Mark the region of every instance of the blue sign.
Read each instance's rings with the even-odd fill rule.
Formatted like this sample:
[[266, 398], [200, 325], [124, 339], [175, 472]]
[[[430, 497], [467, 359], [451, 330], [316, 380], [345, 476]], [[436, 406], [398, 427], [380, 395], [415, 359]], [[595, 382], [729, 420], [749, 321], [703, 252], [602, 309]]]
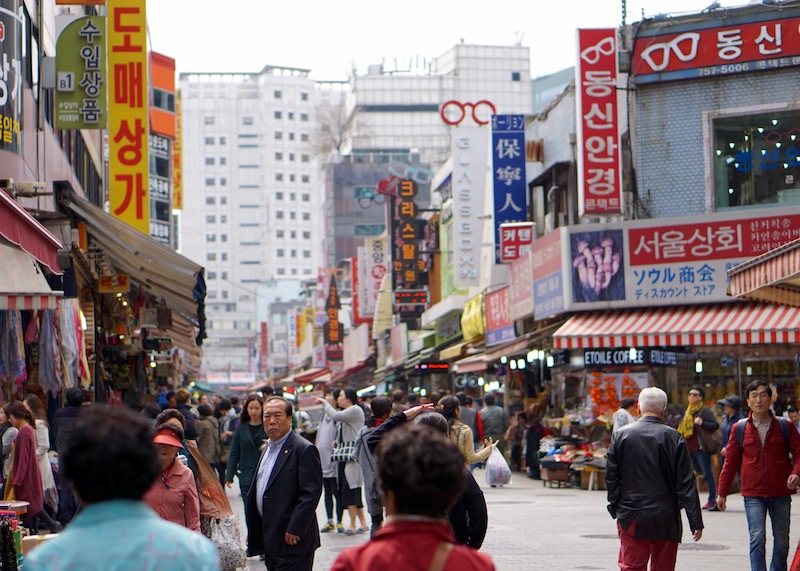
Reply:
[[512, 222], [523, 222], [528, 220], [526, 193], [524, 119], [524, 115], [492, 115], [492, 146], [493, 168], [495, 263], [500, 263], [500, 224]]
[[513, 324], [496, 330], [486, 331], [486, 347], [491, 346], [513, 340], [516, 336], [514, 325]]
[[556, 315], [564, 312], [564, 296], [561, 271], [545, 276], [533, 282], [534, 312], [534, 319], [539, 320]]

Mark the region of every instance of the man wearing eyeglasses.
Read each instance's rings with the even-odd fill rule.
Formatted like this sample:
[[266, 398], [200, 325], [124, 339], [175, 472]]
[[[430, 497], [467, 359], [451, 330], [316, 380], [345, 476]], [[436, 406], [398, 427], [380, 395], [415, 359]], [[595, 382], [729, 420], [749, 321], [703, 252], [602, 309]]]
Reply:
[[[717, 505], [723, 512], [726, 508], [726, 497], [737, 469], [740, 475], [741, 488], [750, 536], [750, 563], [752, 571], [766, 571], [766, 517], [768, 513], [772, 523], [774, 545], [770, 571], [786, 571], [789, 546], [789, 530], [791, 497], [800, 483], [800, 434], [795, 430], [784, 431], [780, 424], [785, 421], [776, 417], [770, 409], [772, 401], [772, 388], [764, 381], [752, 381], [745, 390], [746, 399], [751, 412], [747, 419], [738, 421], [745, 424], [741, 440], [737, 433], [738, 422], [731, 430], [725, 453], [725, 461], [720, 477]], [[783, 435], [788, 432], [788, 439]]]

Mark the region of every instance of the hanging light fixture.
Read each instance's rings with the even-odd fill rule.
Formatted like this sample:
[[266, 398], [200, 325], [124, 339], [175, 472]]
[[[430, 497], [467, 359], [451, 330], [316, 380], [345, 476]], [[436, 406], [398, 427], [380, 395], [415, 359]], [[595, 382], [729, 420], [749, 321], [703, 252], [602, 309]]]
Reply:
[[698, 357], [695, 363], [695, 372], [700, 375], [703, 371], [703, 363], [701, 359], [699, 358]]

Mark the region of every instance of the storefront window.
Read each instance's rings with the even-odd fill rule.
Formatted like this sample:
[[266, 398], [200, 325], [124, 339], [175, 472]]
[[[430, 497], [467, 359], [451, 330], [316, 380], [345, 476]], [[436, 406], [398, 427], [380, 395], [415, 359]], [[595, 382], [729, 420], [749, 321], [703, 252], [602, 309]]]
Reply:
[[716, 209], [773, 205], [800, 204], [800, 110], [790, 110], [715, 119], [713, 123], [713, 150]]

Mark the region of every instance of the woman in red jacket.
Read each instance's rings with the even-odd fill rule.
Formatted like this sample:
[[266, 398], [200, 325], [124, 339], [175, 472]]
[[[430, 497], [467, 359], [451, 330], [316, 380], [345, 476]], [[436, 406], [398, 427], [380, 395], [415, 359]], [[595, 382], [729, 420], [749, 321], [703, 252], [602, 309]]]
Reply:
[[149, 506], [162, 518], [193, 530], [200, 532], [200, 511], [197, 489], [192, 471], [176, 458], [178, 450], [182, 448], [183, 430], [172, 424], [165, 423], [158, 426], [154, 441], [158, 448], [161, 465], [161, 472], [159, 477], [144, 496], [143, 501]]
[[14, 499], [28, 502], [27, 514], [21, 516], [23, 525], [31, 530], [32, 534], [38, 535], [37, 518], [43, 520], [52, 533], [61, 531], [61, 525], [53, 520], [43, 508], [43, 501], [44, 495], [36, 448], [36, 439], [31, 414], [22, 403], [15, 401], [5, 405], [3, 409], [10, 423], [19, 431], [13, 445], [12, 462], [10, 477], [13, 488]]

